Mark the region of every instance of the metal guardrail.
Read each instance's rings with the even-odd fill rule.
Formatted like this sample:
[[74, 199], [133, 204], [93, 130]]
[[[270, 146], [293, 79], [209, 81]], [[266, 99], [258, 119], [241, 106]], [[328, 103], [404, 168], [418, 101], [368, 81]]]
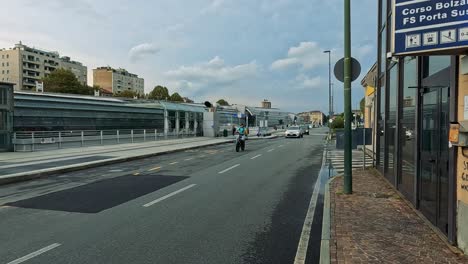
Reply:
[[136, 143], [183, 138], [195, 137], [199, 135], [194, 131], [181, 130], [178, 134], [176, 131], [166, 133], [160, 132], [156, 129], [130, 129], [128, 130], [94, 130], [72, 131], [45, 131], [23, 132], [14, 132], [12, 141], [15, 152], [31, 152], [39, 150], [46, 150], [68, 148], [87, 147], [92, 146], [121, 144], [132, 143]]

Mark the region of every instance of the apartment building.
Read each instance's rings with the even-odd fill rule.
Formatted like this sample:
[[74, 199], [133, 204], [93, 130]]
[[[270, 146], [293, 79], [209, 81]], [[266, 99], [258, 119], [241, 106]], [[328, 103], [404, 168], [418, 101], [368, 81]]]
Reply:
[[131, 73], [124, 69], [116, 69], [106, 66], [108, 67], [100, 67], [96, 69], [93, 69], [93, 84], [98, 86], [107, 91], [116, 94], [120, 93], [124, 91], [132, 91], [143, 96], [144, 92], [144, 79], [138, 77], [138, 75]]
[[25, 45], [20, 42], [20, 43], [9, 49], [0, 49], [0, 81], [15, 83], [14, 90], [34, 90], [36, 86], [36, 82], [47, 76], [53, 71], [59, 68], [63, 68], [71, 70], [76, 76], [79, 81], [84, 84], [87, 84], [87, 67], [79, 62], [73, 61], [68, 57], [60, 57], [59, 52], [52, 52], [30, 47]]
[[309, 111], [311, 112], [307, 112], [299, 113], [298, 116], [302, 118], [303, 122], [308, 123], [310, 123], [314, 125], [321, 126], [324, 124], [325, 120], [325, 115], [320, 111]]

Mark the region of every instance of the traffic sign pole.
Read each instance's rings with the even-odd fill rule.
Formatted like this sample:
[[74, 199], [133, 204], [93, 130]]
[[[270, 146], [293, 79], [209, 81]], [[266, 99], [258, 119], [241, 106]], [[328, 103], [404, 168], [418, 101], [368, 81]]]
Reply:
[[344, 177], [344, 190], [343, 190], [345, 194], [352, 194], [352, 154], [351, 113], [351, 92], [352, 72], [351, 49], [351, 11], [350, 0], [344, 0], [344, 8], [345, 12], [344, 17], [344, 30], [345, 38], [344, 48], [345, 52], [344, 69], [344, 94], [345, 134], [345, 145], [344, 156], [345, 160]]

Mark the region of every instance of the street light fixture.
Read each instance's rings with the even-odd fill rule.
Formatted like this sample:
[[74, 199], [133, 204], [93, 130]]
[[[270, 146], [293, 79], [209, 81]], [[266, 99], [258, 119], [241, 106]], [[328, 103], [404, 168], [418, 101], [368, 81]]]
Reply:
[[331, 50], [327, 50], [323, 52], [326, 53], [328, 53], [329, 57], [329, 116], [328, 120], [329, 132], [331, 136], [331, 126], [330, 121], [332, 118], [332, 105], [331, 82]]

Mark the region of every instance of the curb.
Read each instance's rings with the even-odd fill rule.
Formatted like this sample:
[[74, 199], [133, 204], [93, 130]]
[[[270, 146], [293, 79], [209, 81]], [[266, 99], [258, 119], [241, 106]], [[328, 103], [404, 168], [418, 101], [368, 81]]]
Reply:
[[320, 253], [320, 264], [330, 264], [331, 260], [330, 255], [330, 251], [331, 229], [331, 216], [330, 193], [330, 185], [339, 175], [337, 175], [330, 179], [329, 179], [325, 186], [324, 197], [324, 206], [323, 210], [322, 229], [321, 244]]
[[39, 170], [30, 172], [25, 172], [0, 176], [0, 186], [13, 183], [26, 181], [35, 179], [42, 178], [55, 174], [59, 173], [63, 173], [82, 170], [85, 169], [103, 166], [123, 162], [130, 161], [152, 157], [167, 154], [188, 150], [202, 148], [206, 147], [231, 143], [231, 141], [227, 141], [223, 142], [219, 142], [198, 146], [188, 147], [184, 147], [179, 149], [163, 151], [159, 152], [133, 156], [113, 158], [105, 160], [88, 162], [78, 164], [46, 169]]

